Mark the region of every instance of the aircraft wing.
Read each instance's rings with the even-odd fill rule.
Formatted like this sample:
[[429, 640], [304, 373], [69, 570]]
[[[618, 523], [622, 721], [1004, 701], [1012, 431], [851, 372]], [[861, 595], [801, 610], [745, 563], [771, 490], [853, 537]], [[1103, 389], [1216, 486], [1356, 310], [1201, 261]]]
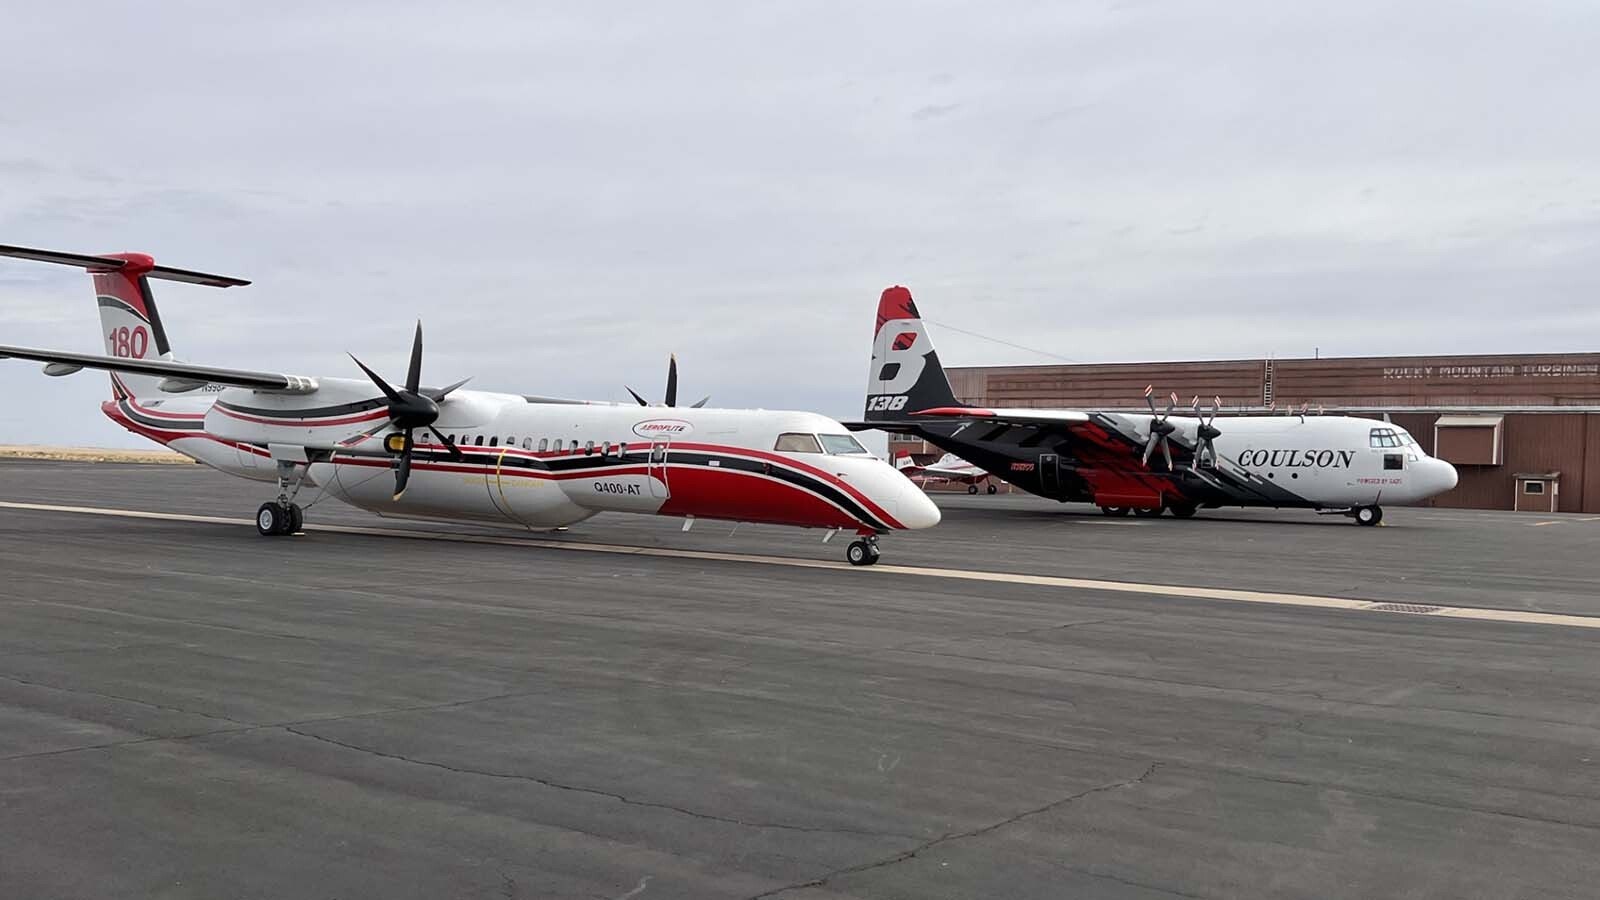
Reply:
[[938, 407], [916, 411], [909, 414], [914, 419], [936, 419], [951, 420], [972, 419], [1003, 424], [1045, 426], [1051, 425], [1068, 426], [1089, 422], [1089, 413], [1076, 410], [1059, 410], [1024, 408], [990, 408], [957, 406], [953, 407]]
[[932, 408], [906, 413], [906, 418], [894, 420], [854, 421], [840, 423], [851, 431], [882, 430], [888, 432], [913, 432], [922, 421], [951, 421], [970, 420], [1022, 426], [1049, 427], [1053, 426], [1067, 428], [1086, 423], [1091, 419], [1085, 411], [1024, 408], [997, 408], [953, 406]]
[[0, 358], [13, 358], [41, 362], [61, 370], [51, 374], [66, 374], [84, 368], [157, 376], [170, 379], [172, 393], [192, 390], [213, 383], [277, 393], [302, 394], [314, 392], [317, 388], [317, 380], [308, 377], [204, 366], [159, 359], [138, 359], [75, 353], [0, 345]]

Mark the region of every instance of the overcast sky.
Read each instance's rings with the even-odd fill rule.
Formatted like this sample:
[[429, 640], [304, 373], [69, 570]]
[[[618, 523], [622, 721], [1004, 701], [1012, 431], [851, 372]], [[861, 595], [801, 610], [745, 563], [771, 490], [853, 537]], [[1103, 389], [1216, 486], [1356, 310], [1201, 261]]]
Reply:
[[[623, 399], [623, 383], [659, 397], [669, 351], [680, 354], [684, 395], [726, 405], [807, 408], [846, 418], [859, 414], [875, 298], [886, 284], [909, 284], [927, 317], [1080, 361], [1399, 353], [1600, 350], [1600, 3], [1570, 2], [1227, 2], [451, 3], [332, 3], [39, 3], [0, 26], [0, 242], [86, 252], [147, 250], [163, 263], [253, 278], [255, 286], [223, 291], [159, 282], [158, 297], [177, 353], [193, 362], [356, 377], [347, 349], [399, 380], [415, 318], [427, 327], [426, 379], [522, 392]], [[0, 363], [0, 442], [139, 446], [97, 411], [108, 385], [99, 373], [47, 380], [32, 363]], [[0, 342], [101, 352], [89, 281], [73, 269], [0, 261]], [[1050, 362], [1050, 358], [934, 328], [946, 364]]]

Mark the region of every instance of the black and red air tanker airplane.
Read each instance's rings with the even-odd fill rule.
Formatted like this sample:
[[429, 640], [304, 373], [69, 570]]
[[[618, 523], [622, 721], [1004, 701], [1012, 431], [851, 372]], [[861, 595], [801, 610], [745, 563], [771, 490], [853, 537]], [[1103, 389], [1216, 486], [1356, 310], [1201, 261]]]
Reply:
[[1303, 508], [1346, 514], [1361, 526], [1380, 523], [1383, 504], [1411, 504], [1455, 487], [1457, 475], [1450, 463], [1429, 457], [1404, 429], [1382, 421], [1334, 415], [1252, 415], [1218, 418], [1222, 400], [1203, 411], [1196, 399], [1188, 416], [1174, 416], [1177, 395], [1160, 411], [1145, 390], [1149, 413], [1025, 408], [1003, 409], [962, 404], [954, 395], [908, 289], [896, 286], [883, 291], [878, 307], [863, 422], [848, 423], [855, 430], [871, 428], [918, 437], [1032, 493], [1055, 500], [1096, 503], [1106, 515], [1191, 515], [1204, 506]]

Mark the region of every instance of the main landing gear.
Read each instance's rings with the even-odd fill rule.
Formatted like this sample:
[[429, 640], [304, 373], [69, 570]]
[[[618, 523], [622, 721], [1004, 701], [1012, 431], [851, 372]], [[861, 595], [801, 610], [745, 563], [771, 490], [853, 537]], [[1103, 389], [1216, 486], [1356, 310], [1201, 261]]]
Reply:
[[[979, 488], [977, 484], [969, 484], [966, 492], [970, 495], [975, 495], [979, 493]], [[992, 495], [996, 494], [998, 490], [997, 486], [991, 483], [986, 486], [986, 493]]]
[[1182, 503], [1176, 503], [1158, 507], [1148, 508], [1135, 508], [1116, 506], [1099, 506], [1103, 515], [1114, 517], [1123, 517], [1130, 514], [1150, 518], [1158, 517], [1165, 512], [1169, 512], [1176, 518], [1190, 518], [1196, 514], [1198, 507], [1192, 504]]
[[302, 530], [304, 523], [303, 509], [293, 502], [309, 470], [308, 466], [301, 467], [297, 475], [295, 463], [284, 461], [277, 461], [277, 480], [279, 495], [276, 500], [263, 503], [258, 509], [256, 516], [256, 526], [261, 536], [284, 536], [297, 533]]
[[1383, 509], [1377, 505], [1354, 507], [1347, 513], [1359, 526], [1377, 526], [1383, 519]]
[[851, 565], [860, 566], [870, 566], [876, 564], [881, 556], [876, 535], [867, 535], [852, 542], [847, 546], [846, 559]]

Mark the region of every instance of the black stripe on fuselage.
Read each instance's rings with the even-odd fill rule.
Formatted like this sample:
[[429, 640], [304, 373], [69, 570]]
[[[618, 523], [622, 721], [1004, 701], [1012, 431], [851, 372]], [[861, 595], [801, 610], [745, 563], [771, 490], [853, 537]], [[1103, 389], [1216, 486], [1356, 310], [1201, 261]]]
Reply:
[[132, 421], [150, 428], [168, 431], [205, 432], [204, 421], [200, 419], [186, 420], [177, 420], [152, 417], [141, 413], [132, 407], [131, 403], [124, 399], [118, 403], [118, 407], [124, 415]]
[[294, 419], [321, 418], [369, 411], [383, 407], [386, 402], [380, 398], [326, 407], [295, 409], [273, 409], [244, 406], [218, 400], [217, 405], [227, 410], [243, 414], [267, 418]]
[[[576, 473], [622, 465], [649, 465], [649, 449], [645, 448], [621, 454], [601, 454], [537, 458], [503, 453], [503, 448], [459, 446], [465, 458], [452, 460], [448, 450], [438, 445], [419, 445], [414, 450], [414, 459], [435, 463], [480, 465], [491, 468], [559, 473]], [[697, 466], [766, 476], [821, 496], [860, 521], [878, 530], [889, 531], [890, 527], [845, 492], [815, 476], [779, 464], [741, 456], [669, 449], [666, 462], [667, 466]]]

